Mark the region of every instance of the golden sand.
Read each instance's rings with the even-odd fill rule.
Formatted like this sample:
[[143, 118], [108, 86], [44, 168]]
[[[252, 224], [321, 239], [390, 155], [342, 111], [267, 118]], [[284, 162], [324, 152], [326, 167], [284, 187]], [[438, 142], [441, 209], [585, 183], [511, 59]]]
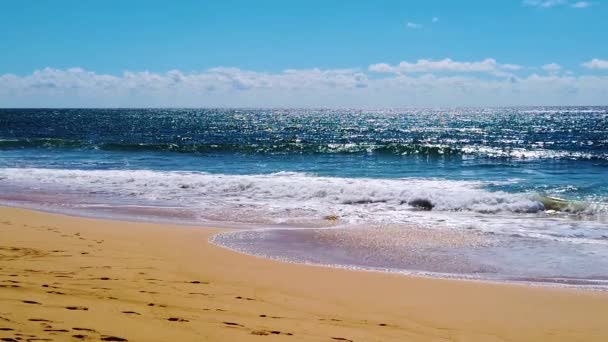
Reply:
[[352, 271], [283, 263], [242, 255], [211, 245], [207, 241], [218, 229], [95, 220], [42, 213], [18, 209], [0, 208], [0, 341], [248, 341], [535, 341], [608, 341], [608, 294], [580, 290], [420, 278], [378, 273]]

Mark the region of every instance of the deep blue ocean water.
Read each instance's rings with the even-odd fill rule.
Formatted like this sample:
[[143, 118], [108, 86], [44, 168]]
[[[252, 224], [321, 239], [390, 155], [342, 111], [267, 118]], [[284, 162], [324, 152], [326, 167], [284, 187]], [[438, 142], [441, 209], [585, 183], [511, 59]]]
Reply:
[[608, 107], [537, 107], [529, 108], [468, 108], [383, 110], [219, 109], [0, 109], [0, 198], [4, 203], [70, 213], [119, 218], [151, 219], [257, 228], [221, 235], [215, 242], [240, 251], [292, 261], [501, 279], [601, 284], [608, 279], [608, 115]]

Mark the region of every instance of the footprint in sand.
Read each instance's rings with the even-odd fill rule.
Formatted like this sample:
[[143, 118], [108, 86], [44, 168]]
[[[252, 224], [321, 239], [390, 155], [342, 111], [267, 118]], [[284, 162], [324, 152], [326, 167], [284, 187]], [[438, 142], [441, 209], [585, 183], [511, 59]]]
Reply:
[[47, 293], [52, 294], [61, 295], [65, 295], [65, 293], [57, 291], [47, 291]]
[[261, 335], [259, 336], [269, 335], [269, 333], [264, 330], [255, 330], [250, 333], [253, 335]]
[[278, 335], [286, 335], [291, 336], [294, 334], [290, 333], [284, 333], [280, 331], [276, 330], [254, 330], [250, 333], [253, 335], [271, 335], [269, 334]]
[[83, 306], [69, 306], [65, 307], [66, 309], [71, 310], [75, 310], [88, 311], [88, 308]]
[[[271, 334], [284, 334], [280, 331], [279, 331], [273, 330], [275, 331], [270, 331]], [[286, 335], [292, 335], [292, 333], [283, 333]]]
[[128, 341], [127, 339], [119, 337], [113, 336], [102, 336], [101, 339], [103, 341], [114, 341], [121, 342]]
[[268, 317], [274, 319], [280, 319], [285, 317], [277, 316], [270, 316], [270, 317], [264, 314], [260, 314], [262, 315], [259, 315], [259, 317], [264, 318]]
[[171, 317], [167, 319], [168, 321], [175, 322], [189, 322], [189, 320], [175, 317]]
[[224, 322], [222, 323], [228, 326], [239, 327], [244, 327], [243, 325], [238, 323], [232, 322], [225, 322], [227, 321]]
[[122, 313], [126, 314], [141, 315], [140, 313], [133, 311], [122, 311]]
[[205, 281], [201, 282], [203, 281], [193, 280], [195, 281], [190, 281], [187, 283], [194, 284], [210, 284], [207, 282], [203, 282]]

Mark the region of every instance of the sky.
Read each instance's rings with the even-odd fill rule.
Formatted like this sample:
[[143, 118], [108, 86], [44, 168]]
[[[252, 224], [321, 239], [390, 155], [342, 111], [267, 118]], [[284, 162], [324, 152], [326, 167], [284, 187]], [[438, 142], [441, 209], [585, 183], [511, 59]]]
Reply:
[[0, 0], [0, 107], [427, 107], [450, 106], [561, 105], [608, 105], [608, 0], [587, 1], [567, 0], [475, 0], [465, 1], [347, 0], [169, 1], [141, 0]]

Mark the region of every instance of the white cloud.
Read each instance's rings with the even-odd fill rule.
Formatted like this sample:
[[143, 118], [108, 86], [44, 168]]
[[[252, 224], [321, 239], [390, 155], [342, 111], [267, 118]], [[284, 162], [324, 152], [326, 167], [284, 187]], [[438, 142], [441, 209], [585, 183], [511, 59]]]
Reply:
[[[27, 75], [0, 74], [0, 107], [256, 107], [371, 107], [489, 105], [606, 105], [608, 100], [608, 76], [576, 76], [564, 74], [531, 75], [522, 77], [510, 75], [497, 78], [490, 78], [468, 73], [472, 70], [508, 70], [510, 64], [500, 64], [486, 60], [479, 62], [457, 62], [446, 60], [411, 63], [408, 67], [420, 71], [414, 74], [393, 73], [380, 78], [358, 69], [293, 69], [276, 72], [262, 72], [222, 67], [188, 73], [178, 70], [159, 73], [144, 71], [126, 71], [119, 75], [110, 75], [77, 68], [63, 69], [46, 68]], [[428, 72], [447, 70], [460, 70], [461, 74], [442, 75]]]
[[557, 6], [566, 4], [568, 2], [565, 0], [524, 0], [524, 4], [530, 6], [545, 8], [549, 8]]
[[433, 17], [431, 21], [433, 22], [431, 23], [435, 23], [439, 22], [439, 18], [435, 16], [436, 17]]
[[577, 1], [575, 2], [567, 0], [524, 0], [523, 3], [524, 5], [529, 6], [541, 8], [550, 8], [560, 6], [567, 6], [580, 9], [589, 7], [593, 5], [593, 2], [583, 1]]
[[571, 3], [571, 7], [576, 8], [586, 8], [591, 6], [592, 4], [592, 3], [585, 1], [579, 1], [572, 4]]
[[422, 25], [415, 23], [411, 22], [407, 22], [406, 27], [410, 29], [418, 29], [422, 28]]
[[546, 64], [541, 67], [543, 70], [549, 73], [555, 73], [559, 72], [562, 68], [562, 66], [556, 63], [548, 63], [550, 64]]
[[510, 64], [498, 64], [495, 59], [488, 58], [481, 61], [473, 62], [460, 62], [447, 58], [442, 60], [434, 60], [420, 59], [414, 63], [403, 61], [396, 65], [390, 65], [386, 63], [373, 64], [368, 67], [369, 71], [384, 73], [413, 73], [436, 72], [457, 72], [461, 73], [476, 72], [480, 72], [491, 73], [505, 71], [513, 71], [521, 69], [521, 66]]
[[595, 58], [590, 61], [583, 63], [582, 66], [589, 69], [608, 69], [608, 60], [603, 60]]

